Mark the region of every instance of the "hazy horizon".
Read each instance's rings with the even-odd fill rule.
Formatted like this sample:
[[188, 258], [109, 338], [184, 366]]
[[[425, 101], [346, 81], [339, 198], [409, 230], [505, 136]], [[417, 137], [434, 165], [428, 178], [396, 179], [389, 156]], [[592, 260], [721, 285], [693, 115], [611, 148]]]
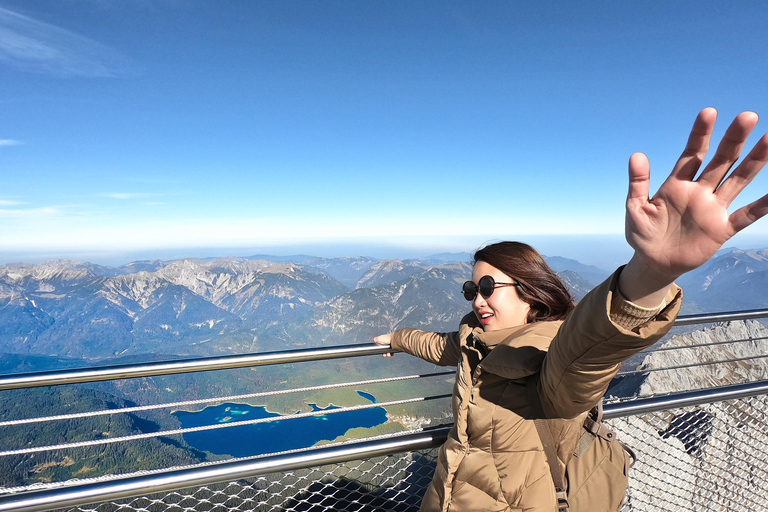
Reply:
[[[303, 243], [246, 247], [202, 247], [151, 249], [140, 251], [108, 252], [83, 251], [19, 252], [0, 251], [0, 265], [19, 263], [35, 264], [53, 260], [74, 260], [115, 267], [142, 260], [155, 260], [202, 259], [231, 257], [244, 258], [260, 255], [276, 257], [307, 256], [330, 258], [363, 256], [378, 259], [417, 259], [445, 253], [470, 253], [480, 247], [503, 239], [476, 239], [459, 241], [435, 243], [418, 246], [403, 242], [350, 241], [326, 243]], [[503, 238], [529, 243], [547, 257], [561, 257], [571, 259], [609, 271], [626, 262], [631, 256], [631, 249], [620, 235], [549, 235], [545, 236], [525, 236]], [[734, 249], [755, 250], [768, 248], [768, 236], [740, 234], [725, 245], [722, 251]]]

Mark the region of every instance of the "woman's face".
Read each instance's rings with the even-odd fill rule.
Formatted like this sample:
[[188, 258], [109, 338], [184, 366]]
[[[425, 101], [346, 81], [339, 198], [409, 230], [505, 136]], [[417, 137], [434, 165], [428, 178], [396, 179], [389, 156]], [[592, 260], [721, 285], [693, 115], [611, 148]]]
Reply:
[[[495, 288], [492, 294], [487, 299], [479, 293], [472, 302], [473, 311], [482, 325], [484, 330], [488, 332], [527, 324], [527, 316], [531, 306], [519, 298], [516, 286], [504, 286]], [[483, 261], [477, 261], [472, 272], [472, 281], [477, 285], [482, 277], [487, 275], [492, 277], [496, 283], [508, 283], [516, 281], [495, 267]]]

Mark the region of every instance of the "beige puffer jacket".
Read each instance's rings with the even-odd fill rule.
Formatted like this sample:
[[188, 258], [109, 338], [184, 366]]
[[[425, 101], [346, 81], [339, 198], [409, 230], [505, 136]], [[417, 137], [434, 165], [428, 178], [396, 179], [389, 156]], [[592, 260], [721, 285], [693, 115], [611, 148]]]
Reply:
[[507, 511], [552, 512], [557, 510], [555, 492], [547, 461], [533, 421], [527, 397], [526, 378], [539, 372], [539, 395], [547, 418], [561, 418], [550, 422], [555, 440], [559, 445], [559, 460], [567, 462], [580, 433], [584, 415], [599, 401], [624, 360], [660, 339], [670, 328], [680, 308], [683, 292], [676, 286], [666, 297], [667, 306], [653, 319], [629, 332], [610, 321], [609, 310], [619, 271], [587, 295], [564, 322], [540, 322], [494, 332], [484, 333], [473, 313], [463, 317], [458, 333], [433, 333], [411, 329], [400, 329], [393, 334], [392, 347], [440, 365], [457, 366], [453, 397], [454, 424], [445, 444], [441, 447], [434, 478], [422, 501], [421, 511]]

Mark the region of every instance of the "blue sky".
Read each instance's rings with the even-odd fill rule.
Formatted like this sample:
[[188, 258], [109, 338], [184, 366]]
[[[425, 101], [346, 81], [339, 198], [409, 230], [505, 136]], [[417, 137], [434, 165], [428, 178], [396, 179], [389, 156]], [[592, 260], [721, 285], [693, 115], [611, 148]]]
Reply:
[[[143, 257], [246, 255], [258, 249], [267, 252], [385, 253], [388, 245], [406, 252], [470, 251], [484, 241], [511, 238], [536, 241], [570, 235], [574, 255], [606, 251], [575, 235], [597, 235], [615, 242], [622, 232], [627, 160], [635, 150], [649, 154], [655, 187], [660, 184], [682, 149], [694, 117], [701, 108], [714, 105], [720, 112], [718, 135], [742, 109], [768, 116], [768, 10], [762, 2], [657, 1], [635, 2], [274, 1], [0, 0], [0, 262], [74, 256], [108, 264]], [[732, 242], [743, 247], [768, 247], [768, 221], [763, 220]], [[738, 206], [768, 191], [768, 171], [749, 186]], [[762, 120], [751, 142], [768, 129], [768, 121]], [[556, 246], [542, 242], [544, 252], [557, 252]]]

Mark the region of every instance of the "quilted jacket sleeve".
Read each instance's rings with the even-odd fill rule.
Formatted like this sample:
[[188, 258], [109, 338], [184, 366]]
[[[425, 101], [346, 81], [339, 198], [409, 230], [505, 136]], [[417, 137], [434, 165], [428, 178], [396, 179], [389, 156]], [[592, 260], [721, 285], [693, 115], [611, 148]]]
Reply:
[[682, 300], [682, 290], [674, 285], [666, 297], [666, 306], [652, 319], [630, 330], [623, 328], [610, 320], [610, 309], [613, 295], [617, 289], [619, 270], [586, 296], [564, 322], [553, 340], [545, 357], [540, 375], [539, 389], [543, 410], [548, 417], [572, 418], [590, 409], [601, 399], [624, 360], [655, 343], [669, 331], [679, 311]]
[[458, 332], [442, 333], [428, 332], [409, 328], [396, 330], [392, 335], [391, 348], [405, 352], [441, 366], [454, 366], [458, 365], [461, 355]]

